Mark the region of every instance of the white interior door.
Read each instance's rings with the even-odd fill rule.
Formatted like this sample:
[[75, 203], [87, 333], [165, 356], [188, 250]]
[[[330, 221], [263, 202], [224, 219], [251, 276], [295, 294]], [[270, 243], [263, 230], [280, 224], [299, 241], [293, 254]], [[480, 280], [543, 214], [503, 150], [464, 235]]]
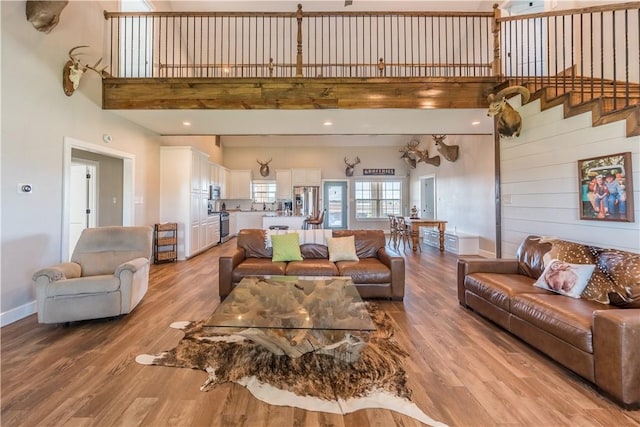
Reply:
[[434, 176], [421, 178], [421, 202], [422, 204], [420, 216], [425, 219], [436, 219], [436, 201], [435, 178]]
[[71, 165], [70, 184], [70, 207], [69, 213], [70, 217], [69, 226], [69, 255], [71, 255], [80, 235], [85, 228], [95, 227], [97, 223], [97, 187], [96, 183], [97, 169], [97, 165], [81, 160], [74, 160]]

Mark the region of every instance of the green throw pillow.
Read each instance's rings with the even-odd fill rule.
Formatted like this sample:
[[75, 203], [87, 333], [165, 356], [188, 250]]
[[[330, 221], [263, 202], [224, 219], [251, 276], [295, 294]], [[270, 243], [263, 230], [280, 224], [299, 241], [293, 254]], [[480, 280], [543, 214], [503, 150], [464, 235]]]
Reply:
[[273, 251], [272, 262], [281, 261], [299, 261], [303, 260], [300, 249], [299, 242], [299, 233], [287, 233], [289, 234], [273, 235], [271, 237]]

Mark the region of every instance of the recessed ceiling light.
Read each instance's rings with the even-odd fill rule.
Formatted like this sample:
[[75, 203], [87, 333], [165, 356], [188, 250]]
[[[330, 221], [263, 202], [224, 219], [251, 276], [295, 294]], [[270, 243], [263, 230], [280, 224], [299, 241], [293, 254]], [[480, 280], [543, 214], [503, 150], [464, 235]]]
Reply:
[[479, 125], [480, 123], [480, 121], [475, 121], [470, 124], [474, 125]]
[[183, 126], [191, 126], [192, 123], [189, 121], [184, 121], [182, 122]]
[[332, 126], [333, 124], [333, 122], [329, 120], [327, 120], [322, 124], [325, 126]]

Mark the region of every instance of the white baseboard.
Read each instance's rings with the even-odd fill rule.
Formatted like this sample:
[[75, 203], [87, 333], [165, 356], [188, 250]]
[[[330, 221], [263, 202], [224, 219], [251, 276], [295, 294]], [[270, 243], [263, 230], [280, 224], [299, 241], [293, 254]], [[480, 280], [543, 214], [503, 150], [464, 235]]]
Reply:
[[479, 251], [478, 255], [485, 258], [495, 258], [495, 252], [492, 252], [484, 250], [479, 250]]
[[2, 327], [22, 319], [31, 315], [37, 312], [37, 303], [35, 300], [33, 301], [0, 314], [0, 327]]

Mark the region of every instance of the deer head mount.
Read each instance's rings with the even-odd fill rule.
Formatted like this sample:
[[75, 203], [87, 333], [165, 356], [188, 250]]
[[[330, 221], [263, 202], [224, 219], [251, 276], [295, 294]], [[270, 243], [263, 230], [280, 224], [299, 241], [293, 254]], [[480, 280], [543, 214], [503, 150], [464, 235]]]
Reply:
[[458, 158], [459, 154], [459, 145], [448, 145], [444, 143], [444, 139], [446, 139], [447, 135], [432, 135], [434, 141], [438, 152], [447, 160], [451, 162], [455, 162]]
[[522, 120], [520, 114], [506, 101], [506, 96], [511, 94], [518, 93], [522, 94], [522, 105], [529, 101], [530, 94], [529, 90], [522, 86], [510, 86], [500, 91], [496, 94], [492, 94], [488, 95], [489, 107], [487, 114], [488, 117], [496, 117], [497, 123], [498, 134], [503, 137], [519, 137], [522, 125]]
[[440, 165], [440, 156], [429, 157], [428, 149], [421, 150], [417, 147], [420, 145], [420, 139], [414, 138], [406, 144], [406, 146], [402, 147], [399, 151], [403, 153], [401, 157], [410, 168], [415, 169], [417, 165], [417, 163], [422, 162], [436, 166]]
[[35, 29], [44, 33], [48, 33], [58, 24], [61, 12], [67, 5], [69, 1], [36, 1], [28, 0], [26, 3], [26, 17], [28, 22], [31, 22]]
[[347, 166], [345, 170], [345, 175], [348, 177], [352, 177], [354, 173], [354, 169], [356, 165], [360, 163], [360, 161], [359, 157], [356, 157], [353, 163], [350, 163], [347, 157], [346, 158], [345, 156], [344, 161]]
[[105, 73], [106, 66], [99, 70], [98, 66], [102, 60], [101, 57], [94, 65], [82, 64], [78, 56], [79, 54], [74, 52], [78, 49], [85, 48], [89, 46], [82, 46], [76, 46], [69, 51], [69, 59], [65, 64], [63, 70], [63, 88], [64, 92], [67, 96], [71, 96], [78, 87], [81, 79], [85, 71], [89, 69], [96, 72], [103, 78]]
[[268, 177], [270, 172], [269, 165], [268, 167], [269, 164], [272, 160], [272, 158], [265, 162], [264, 163], [257, 159], [257, 161], [260, 165], [260, 175], [263, 177]]

